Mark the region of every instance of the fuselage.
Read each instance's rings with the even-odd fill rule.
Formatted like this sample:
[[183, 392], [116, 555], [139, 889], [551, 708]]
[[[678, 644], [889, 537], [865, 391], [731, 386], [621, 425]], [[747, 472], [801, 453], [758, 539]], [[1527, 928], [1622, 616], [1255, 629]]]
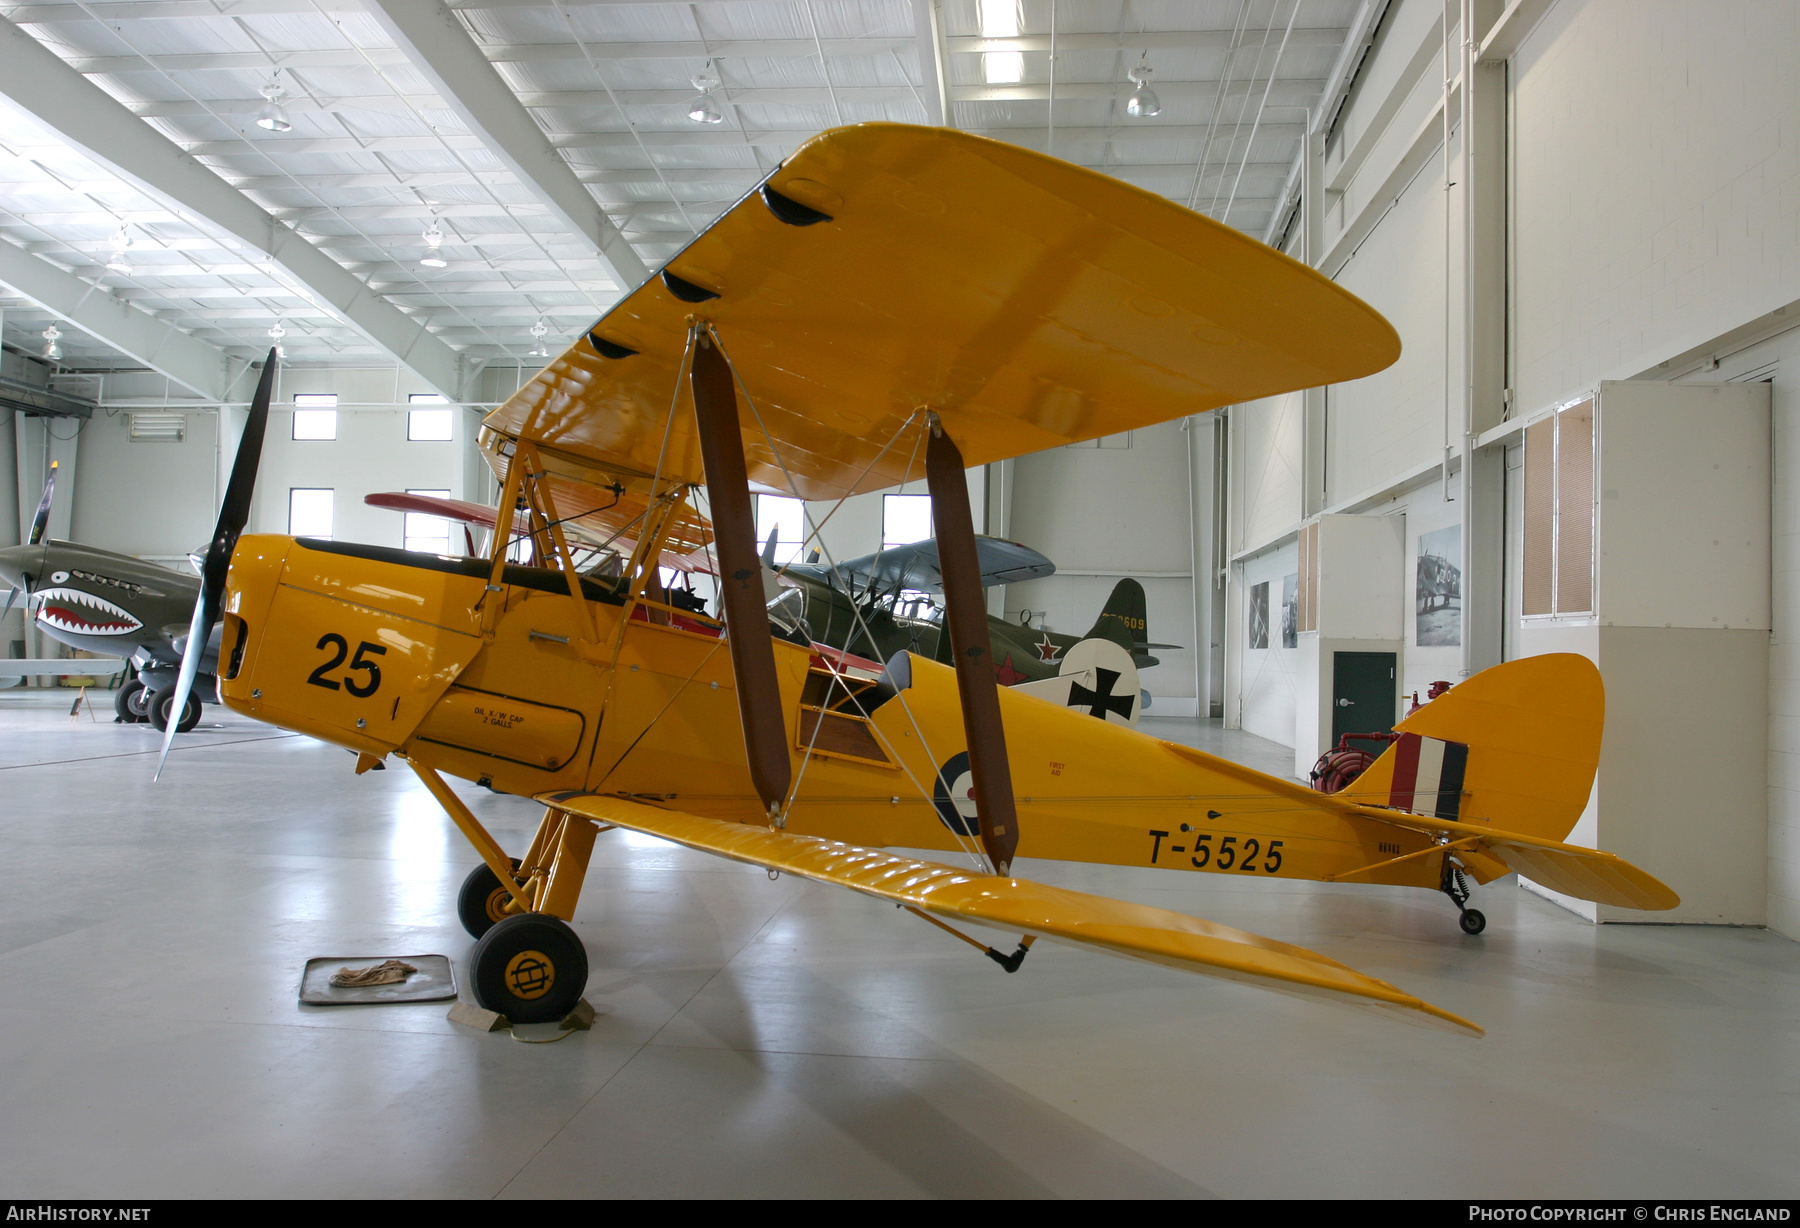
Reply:
[[[915, 604], [890, 600], [855, 602], [840, 586], [829, 568], [814, 564], [789, 564], [781, 569], [800, 594], [803, 614], [814, 641], [883, 662], [899, 651], [907, 651], [944, 664], [949, 662], [947, 637], [943, 636], [940, 615], [922, 599]], [[997, 681], [1005, 686], [1057, 677], [1062, 656], [1083, 637], [1038, 629], [990, 616], [989, 629]], [[1157, 660], [1145, 654], [1138, 662], [1141, 669], [1154, 666]]]
[[0, 582], [30, 591], [30, 613], [43, 633], [74, 648], [110, 656], [131, 657], [141, 649], [157, 661], [172, 663], [180, 659], [171, 642], [188, 624], [198, 590], [199, 580], [127, 555], [70, 542], [55, 540], [0, 549]]
[[[536, 796], [562, 791], [617, 793], [731, 821], [767, 822], [748, 775], [729, 655], [716, 626], [637, 605], [589, 579], [578, 607], [561, 572], [510, 566], [493, 592], [485, 560], [411, 554], [385, 548], [257, 535], [239, 541], [228, 580], [220, 694], [226, 704], [248, 715], [376, 756], [392, 753], [508, 793]], [[1019, 856], [1277, 877], [1326, 878], [1428, 846], [1428, 838], [1350, 815], [1345, 805], [1301, 786], [1002, 688], [1000, 697], [1020, 820]], [[773, 643], [795, 786], [786, 829], [867, 846], [974, 851], [964, 737], [954, 671], [918, 655], [898, 656], [879, 684], [840, 680], [807, 648], [777, 640]], [[1364, 879], [1436, 887], [1421, 858]]]

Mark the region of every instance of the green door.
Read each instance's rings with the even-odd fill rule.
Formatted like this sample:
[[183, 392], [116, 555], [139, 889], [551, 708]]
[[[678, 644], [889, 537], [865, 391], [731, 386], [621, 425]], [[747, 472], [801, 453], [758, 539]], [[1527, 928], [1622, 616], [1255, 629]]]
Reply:
[[[1335, 746], [1342, 734], [1390, 732], [1396, 719], [1396, 654], [1376, 652], [1340, 652], [1334, 653], [1332, 742]], [[1380, 743], [1356, 743], [1376, 754], [1385, 747]]]

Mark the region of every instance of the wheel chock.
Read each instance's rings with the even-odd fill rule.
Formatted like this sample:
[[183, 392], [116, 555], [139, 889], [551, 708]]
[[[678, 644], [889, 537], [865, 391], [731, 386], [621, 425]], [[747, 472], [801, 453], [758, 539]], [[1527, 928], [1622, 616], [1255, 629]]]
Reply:
[[592, 1005], [583, 997], [575, 1006], [560, 1022], [559, 1027], [563, 1031], [590, 1030], [597, 1013]]
[[480, 1007], [474, 1003], [458, 1000], [450, 1009], [446, 1017], [451, 1022], [472, 1028], [485, 1033], [507, 1030], [511, 1024], [505, 1015]]

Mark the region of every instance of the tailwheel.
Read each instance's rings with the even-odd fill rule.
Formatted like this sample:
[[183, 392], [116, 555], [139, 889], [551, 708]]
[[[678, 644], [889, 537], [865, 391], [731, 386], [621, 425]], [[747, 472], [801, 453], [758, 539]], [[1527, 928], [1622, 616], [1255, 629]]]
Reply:
[[[511, 894], [485, 862], [475, 867], [465, 879], [459, 892], [457, 903], [458, 916], [466, 931], [477, 939], [483, 937], [494, 925], [510, 916], [505, 908]], [[516, 857], [510, 862], [515, 871], [520, 868], [521, 862]]]
[[588, 971], [586, 950], [570, 926], [555, 917], [540, 913], [511, 915], [493, 925], [477, 944], [471, 957], [475, 998], [481, 1006], [506, 1016], [514, 1024], [559, 1021], [577, 1005], [585, 989]]
[[1486, 925], [1485, 913], [1465, 907], [1472, 891], [1462, 869], [1447, 855], [1443, 859], [1439, 890], [1449, 898], [1459, 911], [1459, 924], [1464, 933], [1473, 936], [1483, 932]]

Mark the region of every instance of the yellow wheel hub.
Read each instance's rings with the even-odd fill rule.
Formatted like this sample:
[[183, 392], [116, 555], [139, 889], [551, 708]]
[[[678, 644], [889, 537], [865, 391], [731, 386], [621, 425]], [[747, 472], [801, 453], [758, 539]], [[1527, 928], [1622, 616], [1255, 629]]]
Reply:
[[485, 911], [489, 920], [496, 923], [504, 919], [509, 915], [506, 910], [506, 906], [511, 897], [509, 891], [503, 887], [497, 887], [488, 896], [485, 905]]
[[508, 961], [503, 976], [503, 982], [508, 992], [522, 1000], [535, 1000], [549, 992], [555, 982], [555, 967], [549, 957], [537, 950], [526, 950], [515, 955]]

